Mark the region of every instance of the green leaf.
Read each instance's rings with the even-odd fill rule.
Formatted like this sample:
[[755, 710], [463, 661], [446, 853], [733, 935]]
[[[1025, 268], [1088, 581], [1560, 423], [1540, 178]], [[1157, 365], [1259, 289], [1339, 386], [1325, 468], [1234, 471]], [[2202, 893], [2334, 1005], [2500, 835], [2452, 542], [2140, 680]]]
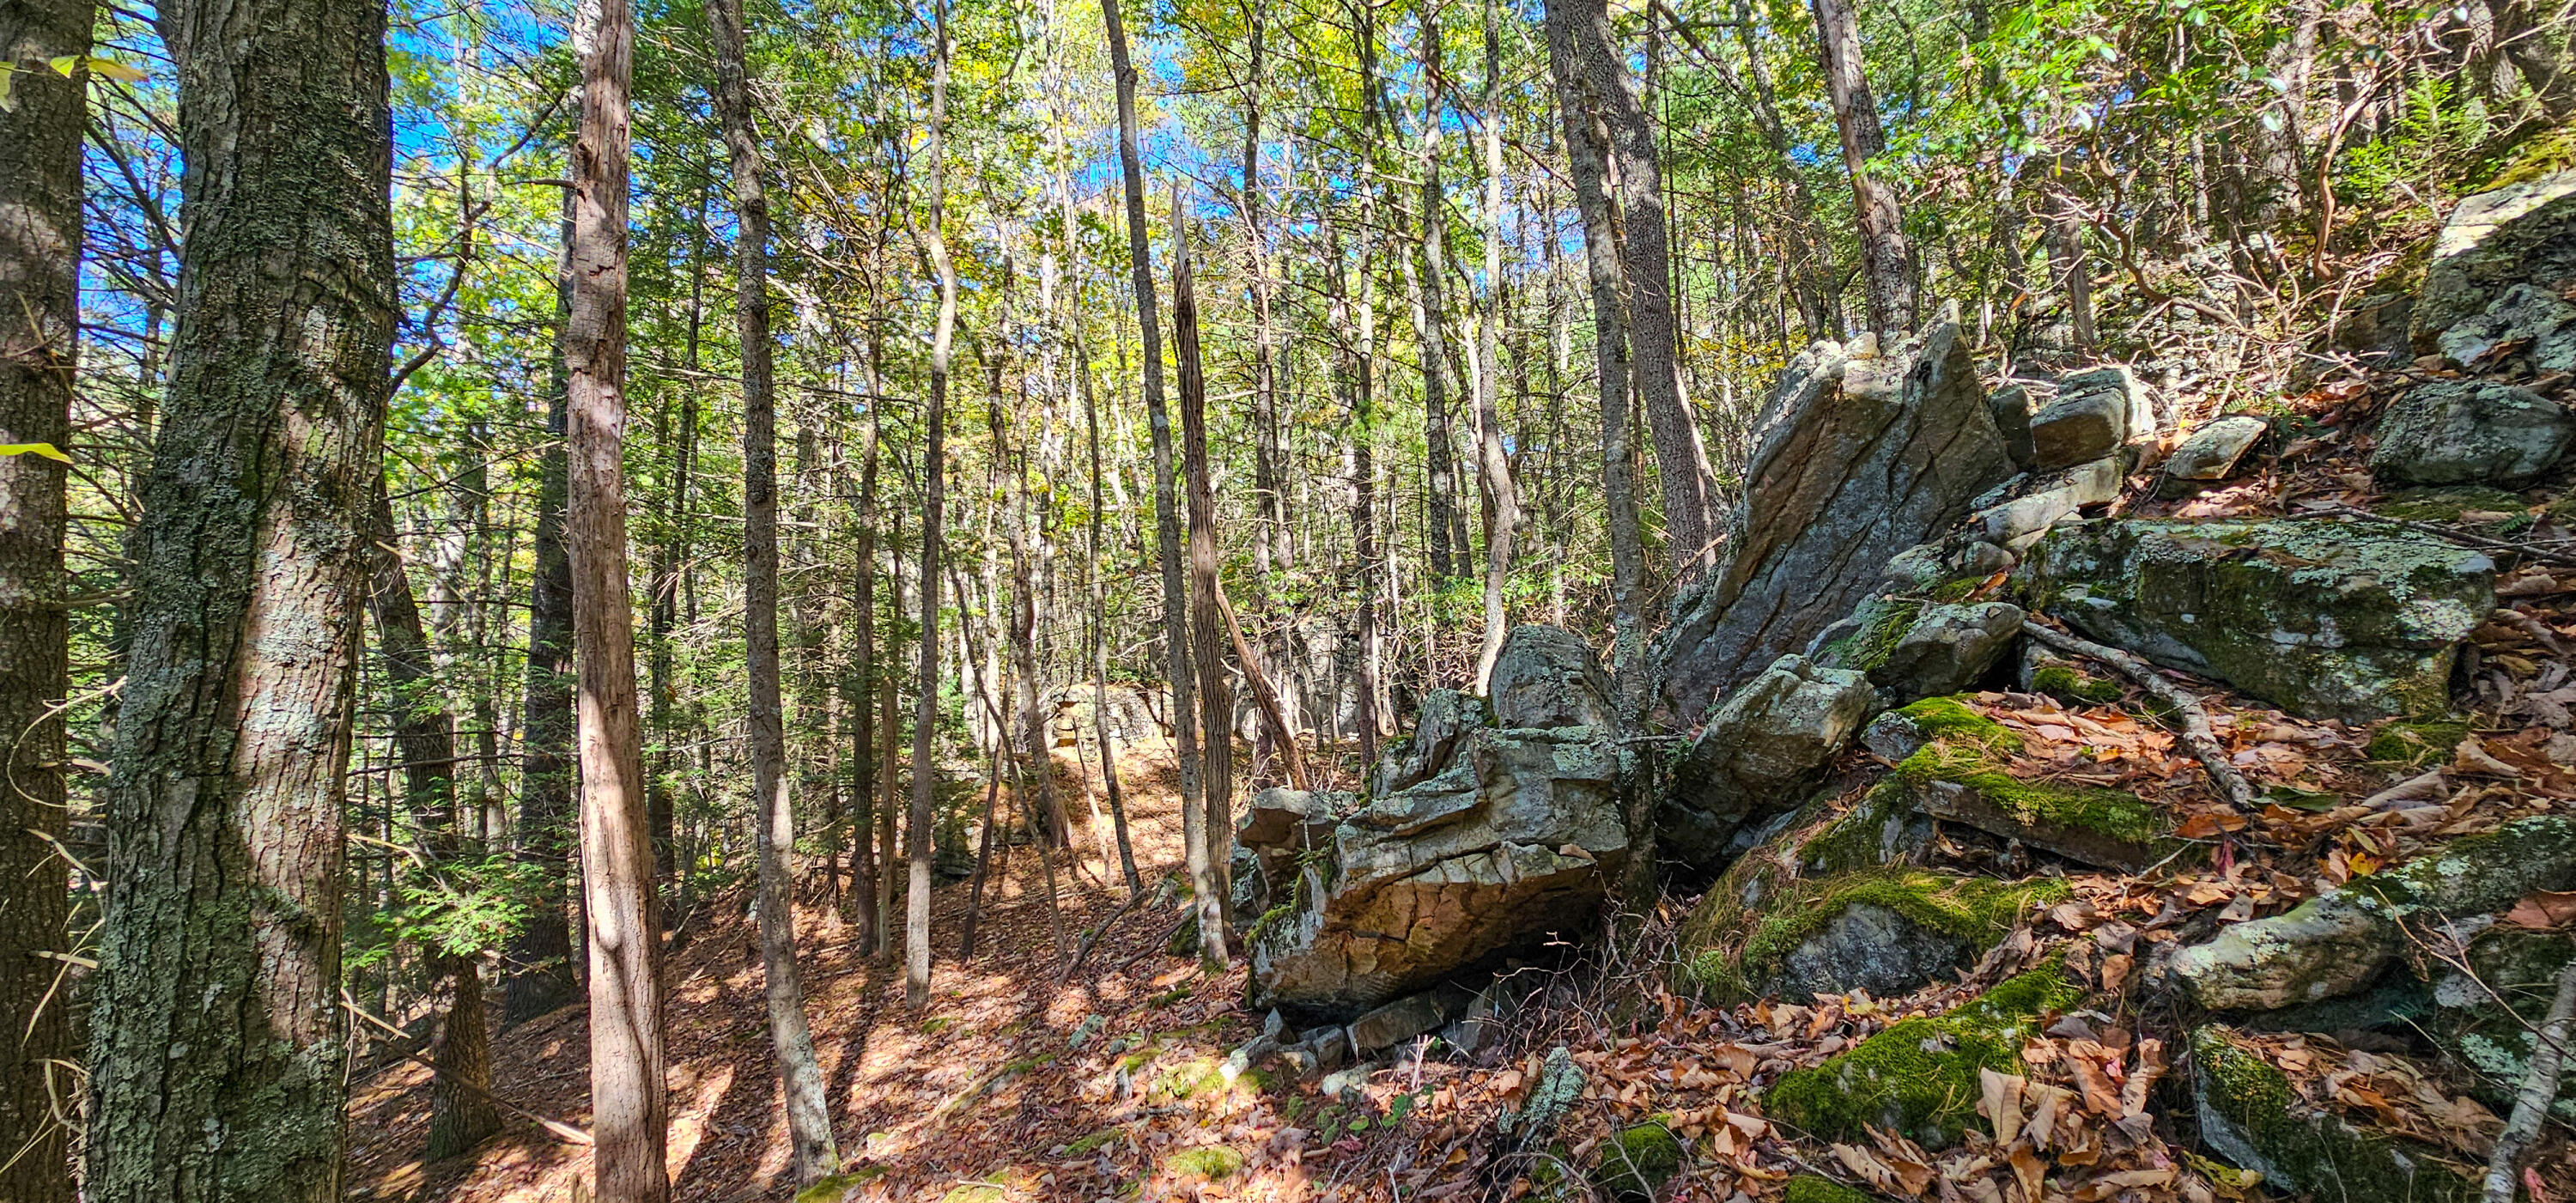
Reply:
[[0, 456], [12, 456], [24, 454], [30, 454], [68, 464], [75, 462], [71, 458], [48, 442], [32, 442], [34, 443], [0, 444]]
[[63, 55], [48, 60], [50, 67], [67, 78], [73, 77], [81, 66], [86, 65], [93, 73], [125, 82], [142, 82], [148, 78], [147, 72], [112, 59], [97, 56]]

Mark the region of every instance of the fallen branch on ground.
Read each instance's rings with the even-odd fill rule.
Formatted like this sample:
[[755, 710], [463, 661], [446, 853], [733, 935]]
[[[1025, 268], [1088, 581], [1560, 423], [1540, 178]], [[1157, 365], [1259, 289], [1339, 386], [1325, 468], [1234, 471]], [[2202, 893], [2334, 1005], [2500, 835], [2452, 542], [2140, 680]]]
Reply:
[[2179, 739], [2203, 767], [2212, 784], [2230, 804], [2245, 812], [2255, 809], [2255, 793], [2250, 783], [2235, 769], [2215, 735], [2202, 701], [2135, 655], [2025, 620], [2024, 632], [2045, 645], [2106, 664], [2170, 706], [2180, 720]]
[[[594, 1142], [589, 1134], [572, 1125], [543, 1115], [513, 1103], [415, 1053], [400, 1053], [401, 1058], [421, 1066], [502, 1109], [535, 1123], [556, 1139], [568, 1144], [591, 1146]], [[400, 1028], [356, 1005], [344, 992], [342, 1004], [352, 1015], [398, 1036], [407, 1035]]]
[[2535, 1139], [2557, 1095], [2562, 1056], [2576, 1012], [2576, 961], [2571, 961], [2560, 973], [2552, 1007], [2538, 1031], [2535, 1048], [2508, 1121], [2492, 1149], [2484, 1184], [2484, 1203], [2514, 1203], [2520, 1162]]
[[1089, 955], [1117, 922], [1141, 904], [1147, 896], [1139, 891], [1130, 894], [1126, 901], [1096, 927], [1078, 946], [1074, 955], [1058, 973], [1058, 980], [1062, 981], [1083, 964]]

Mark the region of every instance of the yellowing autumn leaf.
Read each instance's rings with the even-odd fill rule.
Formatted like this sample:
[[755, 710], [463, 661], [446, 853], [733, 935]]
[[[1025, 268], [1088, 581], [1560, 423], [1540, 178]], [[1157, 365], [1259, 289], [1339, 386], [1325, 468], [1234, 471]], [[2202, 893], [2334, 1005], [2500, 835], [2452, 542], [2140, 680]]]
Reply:
[[30, 454], [68, 464], [73, 462], [72, 458], [48, 442], [32, 442], [30, 443], [0, 444], [0, 456], [11, 456]]

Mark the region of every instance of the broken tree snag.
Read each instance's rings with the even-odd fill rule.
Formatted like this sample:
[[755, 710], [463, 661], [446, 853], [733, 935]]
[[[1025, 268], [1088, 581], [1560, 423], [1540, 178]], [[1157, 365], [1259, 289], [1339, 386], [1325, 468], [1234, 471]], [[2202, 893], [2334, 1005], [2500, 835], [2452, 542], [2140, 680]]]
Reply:
[[2023, 627], [2027, 635], [2052, 648], [2105, 663], [2174, 709], [2180, 724], [2178, 738], [2201, 764], [2213, 787], [2232, 805], [2241, 810], [2255, 810], [2255, 790], [2229, 761], [2225, 750], [2216, 737], [2200, 699], [2138, 656], [2025, 620]]
[[1213, 596], [1228, 630], [1235, 653], [1256, 700], [1257, 708], [1280, 746], [1286, 771], [1295, 789], [1309, 790], [1306, 765], [1294, 733], [1287, 724], [1277, 695], [1258, 659], [1250, 647], [1228, 598], [1219, 581]]

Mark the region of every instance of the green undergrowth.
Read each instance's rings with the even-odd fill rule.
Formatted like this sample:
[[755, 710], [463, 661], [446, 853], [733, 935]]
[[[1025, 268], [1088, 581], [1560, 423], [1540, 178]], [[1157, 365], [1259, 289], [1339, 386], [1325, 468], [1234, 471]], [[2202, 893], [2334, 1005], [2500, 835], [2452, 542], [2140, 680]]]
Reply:
[[886, 1174], [889, 1168], [883, 1165], [870, 1164], [826, 1176], [797, 1191], [794, 1197], [795, 1203], [839, 1203], [847, 1193]]
[[1932, 1147], [1945, 1147], [1978, 1121], [1976, 1106], [1981, 1094], [1980, 1069], [2019, 1074], [2019, 1052], [2048, 1016], [2080, 1002], [2085, 993], [2051, 963], [2007, 980], [1980, 997], [1942, 1015], [1902, 1020], [1819, 1066], [1786, 1074], [1765, 1093], [1765, 1107], [1771, 1116], [1815, 1136], [1836, 1140], [1865, 1139], [1865, 1124], [1896, 1131]]
[[1164, 1168], [1176, 1176], [1196, 1180], [1213, 1182], [1229, 1178], [1242, 1169], [1246, 1159], [1242, 1153], [1223, 1145], [1209, 1145], [1183, 1150], [1172, 1154], [1164, 1163]]
[[1683, 1157], [1682, 1143], [1672, 1128], [1672, 1116], [1660, 1114], [1622, 1130], [1597, 1151], [1593, 1182], [1602, 1193], [1614, 1199], [1650, 1199], [1680, 1171]]

